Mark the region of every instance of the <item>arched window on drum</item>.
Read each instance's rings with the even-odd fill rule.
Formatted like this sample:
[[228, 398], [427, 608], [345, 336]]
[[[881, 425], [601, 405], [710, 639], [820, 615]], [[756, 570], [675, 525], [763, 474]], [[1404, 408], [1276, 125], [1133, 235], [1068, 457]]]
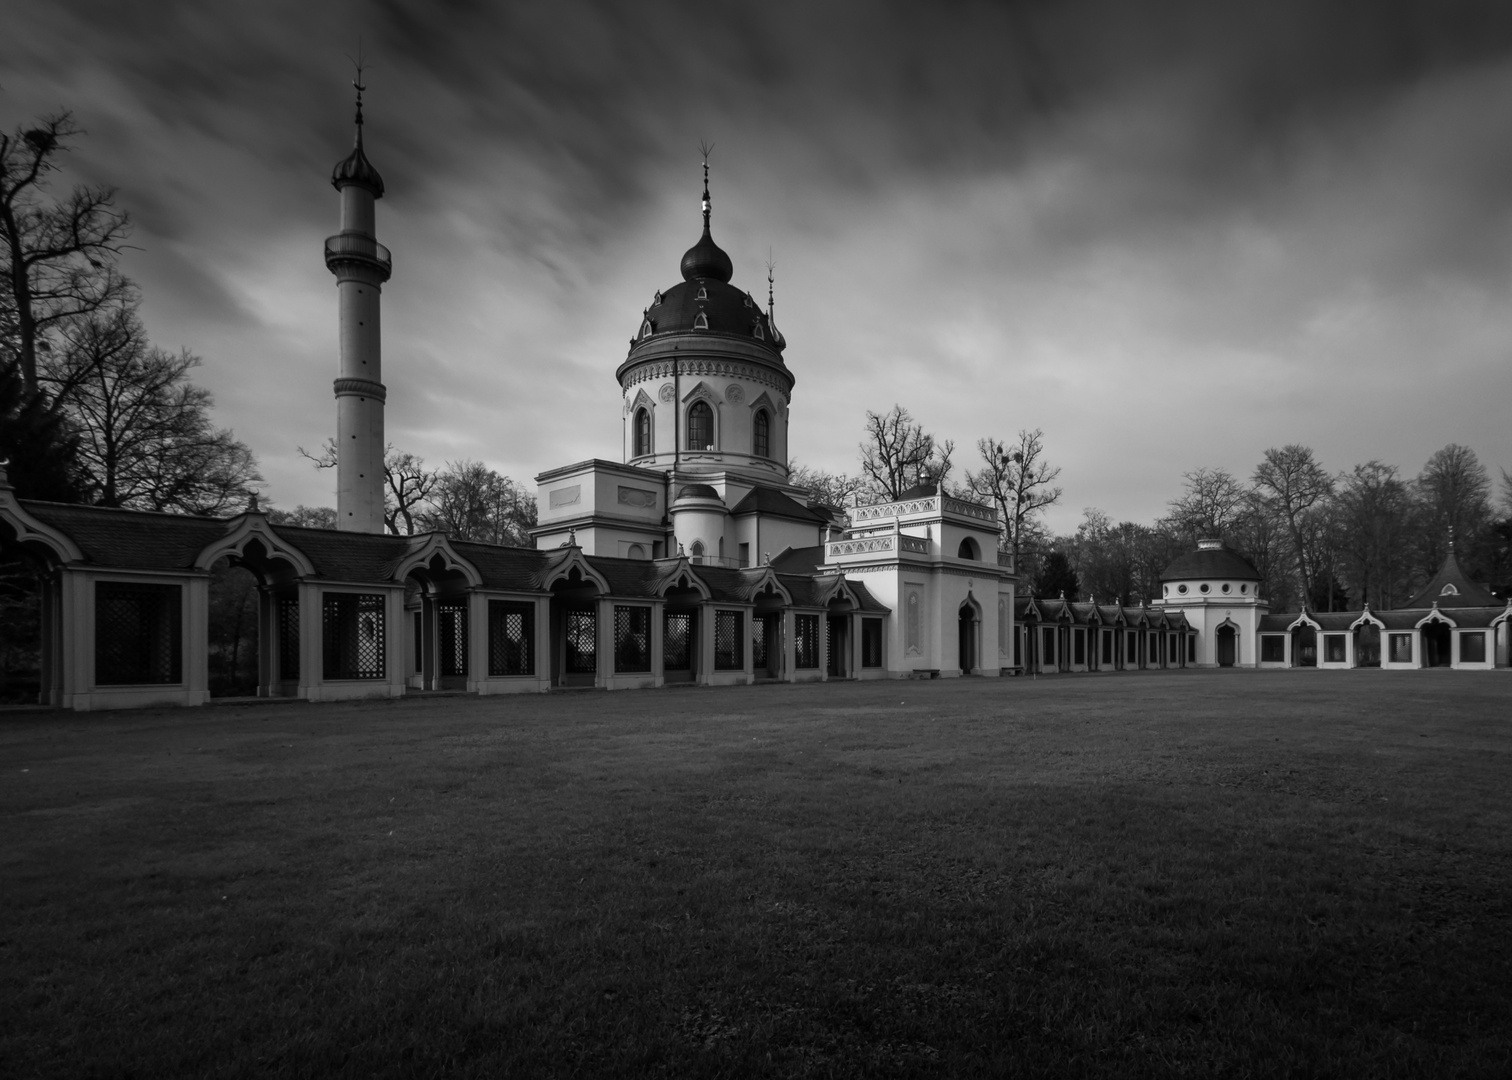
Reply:
[[714, 430], [712, 409], [705, 401], [694, 402], [688, 411], [687, 418], [688, 426], [687, 449], [693, 451], [712, 450], [714, 446]]
[[755, 413], [753, 427], [753, 454], [758, 457], [765, 458], [771, 458], [771, 442], [770, 437], [771, 431], [770, 414], [764, 409], [760, 409]]
[[643, 407], [637, 410], [634, 422], [634, 456], [646, 455], [652, 453], [651, 438], [651, 427], [649, 410]]

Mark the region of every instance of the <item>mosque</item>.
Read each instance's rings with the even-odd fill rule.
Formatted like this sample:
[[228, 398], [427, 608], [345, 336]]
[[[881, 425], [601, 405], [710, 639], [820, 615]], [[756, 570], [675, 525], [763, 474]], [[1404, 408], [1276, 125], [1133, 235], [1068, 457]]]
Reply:
[[535, 548], [504, 547], [431, 534], [398, 537], [384, 533], [384, 418], [380, 308], [393, 257], [377, 239], [375, 207], [384, 183], [364, 152], [360, 86], [354, 150], [333, 171], [342, 225], [323, 250], [338, 287], [337, 529], [273, 525], [255, 503], [233, 518], [192, 517], [16, 499], [0, 464], [0, 550], [22, 553], [43, 567], [41, 704], [78, 710], [208, 702], [209, 572], [225, 559], [258, 579], [258, 695], [319, 701], [456, 689], [477, 694], [759, 683], [1223, 666], [1262, 667], [1507, 668], [1512, 602], [1502, 608], [1463, 575], [1453, 557], [1408, 611], [1272, 615], [1257, 593], [1258, 573], [1219, 541], [1207, 541], [1165, 571], [1160, 600], [1139, 606], [1021, 597], [995, 509], [923, 487], [892, 501], [840, 510], [815, 506], [787, 473], [789, 404], [798, 381], [775, 318], [770, 276], [765, 307], [733, 282], [733, 262], [714, 240], [706, 163], [700, 238], [681, 258], [679, 280], [653, 292], [616, 374], [622, 395], [620, 460], [593, 459], [540, 473]]

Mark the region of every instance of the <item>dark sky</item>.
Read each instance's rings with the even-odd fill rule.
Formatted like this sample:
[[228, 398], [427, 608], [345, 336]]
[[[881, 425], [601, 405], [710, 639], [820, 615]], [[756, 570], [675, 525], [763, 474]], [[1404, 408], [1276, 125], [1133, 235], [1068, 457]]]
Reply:
[[351, 144], [351, 66], [359, 36], [369, 59], [366, 145], [389, 190], [379, 206], [379, 238], [394, 250], [395, 273], [383, 296], [388, 436], [433, 463], [475, 457], [518, 479], [582, 458], [619, 456], [620, 401], [613, 374], [653, 292], [678, 281], [677, 262], [699, 233], [699, 140], [713, 141], [714, 235], [735, 261], [735, 284], [762, 294], [768, 250], [777, 263], [777, 315], [796, 377], [791, 448], [800, 462], [852, 471], [865, 410], [905, 404], [970, 466], [975, 439], [1042, 427], [1066, 495], [1051, 525], [1069, 531], [1087, 506], [1147, 522], [1201, 465], [1248, 474], [1268, 446], [1305, 442], [1334, 470], [1376, 457], [1413, 473], [1445, 442], [1467, 443], [1491, 466], [1512, 468], [1512, 4], [1435, 2], [737, 3], [54, 3], [11, 4], [0, 44], [0, 121], [7, 127], [67, 106], [88, 131], [69, 160], [73, 177], [114, 184], [138, 224], [125, 270], [141, 284], [153, 340], [204, 356], [198, 379], [216, 392], [219, 419], [255, 448], [276, 504], [333, 503], [332, 483], [294, 453], [320, 444], [334, 427], [335, 285], [321, 263], [321, 240], [339, 226], [329, 171]]

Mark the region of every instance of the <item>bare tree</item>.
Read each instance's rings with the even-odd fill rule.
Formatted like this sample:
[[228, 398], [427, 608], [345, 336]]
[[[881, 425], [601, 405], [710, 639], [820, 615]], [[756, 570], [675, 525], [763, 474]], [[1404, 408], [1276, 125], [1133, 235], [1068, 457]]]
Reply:
[[1359, 601], [1385, 609], [1405, 599], [1403, 593], [1411, 574], [1407, 540], [1411, 515], [1410, 493], [1395, 467], [1374, 460], [1357, 466], [1343, 477], [1337, 499], [1340, 523], [1340, 548], [1346, 587]]
[[1310, 540], [1314, 528], [1307, 518], [1311, 510], [1332, 497], [1335, 481], [1316, 461], [1310, 448], [1295, 443], [1284, 447], [1267, 449], [1252, 478], [1263, 497], [1266, 508], [1284, 528], [1289, 540], [1300, 592], [1303, 598], [1311, 594], [1318, 570], [1311, 557], [1317, 545]]
[[884, 415], [868, 411], [866, 417], [866, 438], [860, 445], [861, 465], [866, 482], [874, 494], [886, 499], [899, 499], [907, 491], [919, 485], [943, 485], [950, 471], [954, 443], [948, 440], [938, 442], [917, 423], [906, 408], [896, 404]]
[[67, 111], [38, 120], [37, 126], [0, 135], [0, 277], [15, 334], [15, 351], [26, 389], [35, 394], [40, 384], [38, 356], [46, 332], [65, 322], [129, 300], [132, 285], [116, 271], [115, 262], [131, 229], [127, 215], [115, 209], [113, 189], [77, 185], [61, 200], [49, 201], [44, 194], [49, 177], [60, 169], [59, 156], [68, 150], [68, 140], [82, 133]]
[[77, 456], [81, 485], [88, 500], [98, 505], [213, 515], [245, 504], [261, 480], [251, 450], [211, 421], [212, 394], [189, 381], [188, 373], [202, 362], [187, 350], [174, 355], [151, 346], [133, 310], [121, 306], [105, 314], [95, 314], [71, 325], [66, 350], [49, 354], [40, 374], [44, 385], [57, 390], [56, 399], [78, 437]]
[[843, 473], [833, 473], [817, 468], [790, 462], [788, 481], [791, 485], [808, 489], [810, 505], [821, 505], [835, 507], [844, 507], [865, 490], [865, 483], [861, 477]]
[[1431, 456], [1414, 482], [1420, 515], [1419, 548], [1419, 570], [1426, 575], [1434, 573], [1442, 563], [1451, 539], [1455, 542], [1458, 554], [1475, 562], [1492, 517], [1491, 502], [1492, 488], [1489, 473], [1470, 447], [1450, 443]]
[[1036, 517], [1062, 497], [1062, 488], [1053, 485], [1061, 471], [1060, 467], [1050, 465], [1044, 458], [1044, 435], [1041, 429], [1018, 431], [1016, 443], [1010, 446], [990, 438], [978, 439], [976, 446], [984, 465], [982, 469], [966, 474], [966, 488], [972, 494], [995, 505], [998, 510], [1003, 532], [1000, 544], [1004, 549], [1012, 552], [1014, 569], [1018, 571], [1021, 554]]
[[[398, 451], [389, 443], [384, 455], [385, 493], [384, 519], [389, 533], [397, 535], [413, 535], [417, 530], [417, 518], [424, 503], [437, 482], [438, 472], [425, 468], [423, 459], [411, 453]], [[328, 437], [319, 454], [313, 454], [298, 446], [297, 452], [312, 462], [318, 470], [336, 468], [338, 458], [335, 437]]]
[[337, 529], [336, 510], [331, 507], [313, 507], [300, 504], [291, 510], [284, 510], [273, 507], [266, 508], [266, 515], [271, 524], [332, 530]]
[[443, 532], [454, 538], [512, 546], [530, 546], [529, 529], [536, 524], [536, 501], [519, 484], [476, 461], [464, 461], [449, 464], [437, 476], [418, 521], [426, 530]]
[[1167, 519], [1171, 527], [1192, 539], [1227, 537], [1240, 523], [1249, 506], [1246, 487], [1224, 469], [1203, 467], [1184, 474], [1185, 486], [1182, 495], [1168, 503], [1170, 513]]

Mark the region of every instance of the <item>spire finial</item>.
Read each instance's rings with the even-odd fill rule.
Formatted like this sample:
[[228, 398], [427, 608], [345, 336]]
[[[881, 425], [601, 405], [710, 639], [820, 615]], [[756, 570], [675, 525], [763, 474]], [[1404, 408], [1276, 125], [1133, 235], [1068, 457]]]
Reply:
[[768, 273], [769, 299], [768, 313], [769, 321], [774, 318], [774, 276], [775, 264], [773, 260], [770, 246], [766, 266]]
[[714, 143], [708, 143], [701, 140], [699, 145], [702, 158], [704, 186], [702, 196], [702, 210], [705, 230], [708, 231], [710, 227], [711, 209], [711, 199], [709, 187], [709, 157], [714, 147]]
[[362, 127], [364, 123], [362, 109], [362, 96], [366, 88], [362, 80], [364, 69], [369, 66], [366, 62], [362, 52], [360, 35], [356, 57], [347, 56], [353, 65], [356, 74], [352, 84], [356, 92], [356, 109], [355, 114], [356, 136], [356, 145], [361, 148], [362, 142]]

